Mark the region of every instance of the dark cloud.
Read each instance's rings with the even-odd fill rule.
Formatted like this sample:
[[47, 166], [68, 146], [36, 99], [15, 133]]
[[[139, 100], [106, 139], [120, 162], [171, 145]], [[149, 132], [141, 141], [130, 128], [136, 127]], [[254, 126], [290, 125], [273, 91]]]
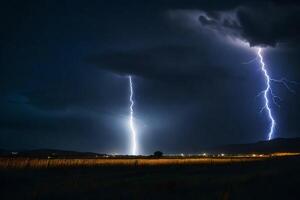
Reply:
[[237, 78], [228, 65], [223, 62], [211, 61], [208, 52], [203, 49], [196, 46], [179, 46], [169, 45], [146, 49], [140, 49], [123, 52], [114, 52], [97, 55], [87, 58], [87, 62], [97, 66], [102, 69], [109, 70], [120, 74], [127, 75], [132, 74], [146, 78], [155, 79], [163, 81], [177, 81], [177, 82], [193, 80], [203, 81], [207, 81], [207, 79], [220, 79]]
[[[0, 15], [0, 148], [65, 148], [84, 151], [111, 152], [127, 153], [130, 139], [128, 130], [129, 96], [128, 79], [126, 75], [133, 75], [135, 105], [134, 111], [140, 147], [143, 153], [151, 153], [156, 150], [162, 150], [167, 153], [184, 152], [196, 152], [204, 146], [211, 146], [219, 144], [250, 142], [265, 139], [268, 121], [263, 112], [259, 114], [262, 99], [254, 97], [265, 87], [264, 82], [256, 62], [245, 63], [255, 57], [255, 50], [234, 39], [246, 40], [253, 45], [278, 46], [264, 50], [265, 60], [273, 78], [285, 76], [294, 80], [300, 80], [299, 59], [299, 1], [285, 0], [230, 0], [144, 1], [137, 0], [127, 1], [114, 0], [110, 1], [31, 1], [21, 2], [13, 0], [1, 3]], [[274, 92], [283, 98], [282, 109], [273, 108], [277, 123], [276, 136], [286, 137], [299, 135], [299, 94], [291, 95], [278, 85], [274, 85]]]
[[299, 40], [300, 34], [300, 6], [289, 6], [285, 7], [269, 6], [271, 7], [266, 7], [250, 9], [241, 9], [237, 14], [240, 23], [242, 28], [242, 35], [245, 39], [249, 41], [251, 45], [258, 45], [262, 44], [274, 46], [278, 43], [293, 42]]
[[262, 45], [263, 46], [276, 46], [277, 43], [293, 43], [299, 41], [300, 33], [300, 6], [298, 5], [287, 4], [283, 5], [263, 3], [249, 6], [245, 5], [241, 5], [233, 10], [229, 11], [222, 11], [210, 12], [203, 11], [204, 15], [200, 14], [199, 19], [200, 22], [204, 28], [208, 28], [216, 31], [224, 35], [229, 35], [233, 37], [237, 37], [245, 41], [249, 42], [250, 46]]

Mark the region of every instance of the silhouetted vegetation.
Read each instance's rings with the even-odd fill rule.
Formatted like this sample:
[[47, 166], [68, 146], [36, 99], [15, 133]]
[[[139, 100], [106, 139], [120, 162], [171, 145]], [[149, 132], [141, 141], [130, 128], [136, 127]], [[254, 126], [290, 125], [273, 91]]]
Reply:
[[156, 157], [162, 157], [163, 156], [163, 152], [159, 151], [155, 151], [153, 155]]

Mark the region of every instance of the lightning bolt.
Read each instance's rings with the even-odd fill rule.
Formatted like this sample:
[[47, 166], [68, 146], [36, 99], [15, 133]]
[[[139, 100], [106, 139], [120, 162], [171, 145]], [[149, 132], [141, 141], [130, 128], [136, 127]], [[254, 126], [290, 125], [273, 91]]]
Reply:
[[266, 110], [268, 117], [270, 121], [270, 125], [268, 135], [268, 140], [271, 140], [273, 136], [276, 124], [275, 120], [272, 114], [272, 111], [270, 105], [269, 96], [271, 95], [274, 101], [274, 97], [275, 97], [272, 92], [272, 89], [270, 83], [273, 79], [271, 79], [266, 68], [266, 65], [265, 65], [262, 53], [262, 49], [260, 48], [258, 48], [257, 54], [259, 58], [260, 62], [261, 70], [264, 76], [266, 83], [266, 88], [260, 93], [263, 94], [264, 100], [264, 106], [262, 110]]
[[290, 81], [285, 78], [278, 79], [274, 79], [270, 77], [267, 70], [263, 55], [263, 49], [258, 47], [257, 52], [257, 57], [243, 64], [249, 64], [256, 60], [257, 59], [259, 59], [260, 67], [266, 83], [266, 88], [258, 94], [258, 96], [263, 95], [264, 101], [264, 105], [262, 109], [261, 108], [261, 112], [265, 110], [266, 110], [270, 123], [270, 125], [268, 135], [268, 140], [272, 140], [275, 130], [276, 126], [276, 122], [274, 118], [272, 112], [273, 114], [270, 104], [270, 97], [273, 103], [273, 104], [279, 107], [280, 107], [278, 103], [277, 102], [278, 100], [281, 101], [281, 98], [273, 93], [271, 85], [271, 83], [278, 83], [283, 85], [289, 92], [294, 93], [296, 92], [291, 88], [290, 88], [289, 84], [296, 84], [298, 85], [299, 83], [295, 81]]
[[128, 76], [129, 81], [130, 95], [130, 99], [129, 97], [130, 103], [130, 114], [129, 123], [131, 134], [131, 154], [133, 155], [137, 155], [137, 147], [136, 136], [136, 132], [134, 124], [134, 111], [133, 109], [134, 105], [133, 94], [134, 96], [133, 86], [132, 77], [130, 76]]

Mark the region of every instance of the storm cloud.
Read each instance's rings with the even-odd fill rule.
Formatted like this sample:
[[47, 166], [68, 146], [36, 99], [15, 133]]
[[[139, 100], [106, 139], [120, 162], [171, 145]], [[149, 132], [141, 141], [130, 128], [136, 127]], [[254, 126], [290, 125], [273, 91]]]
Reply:
[[[127, 75], [132, 75], [135, 94], [135, 115], [139, 144], [143, 153], [151, 153], [157, 149], [167, 153], [189, 152], [194, 153], [203, 147], [221, 144], [250, 142], [264, 140], [268, 122], [263, 113], [259, 113], [262, 99], [254, 97], [264, 88], [265, 83], [256, 62], [246, 63], [256, 57], [254, 46], [262, 46], [267, 47], [264, 52], [265, 60], [273, 78], [284, 76], [292, 80], [300, 80], [299, 61], [299, 1], [268, 0], [252, 1], [248, 0], [156, 1], [66, 1], [27, 1], [22, 3], [13, 0], [2, 3], [0, 15], [1, 28], [0, 37], [0, 148], [13, 149], [36, 148], [64, 148], [83, 151], [93, 151], [105, 153], [127, 153], [130, 139], [127, 124], [129, 109]], [[297, 85], [294, 89], [296, 93], [292, 95], [279, 85], [274, 85], [274, 93], [282, 97], [281, 109], [274, 108], [274, 115], [278, 122], [277, 137], [288, 137], [299, 136], [299, 98]]]
[[287, 5], [267, 3], [261, 3], [263, 4], [252, 5], [250, 6], [242, 5], [230, 11], [201, 11], [199, 18], [199, 21], [203, 28], [210, 29], [224, 35], [228, 35], [234, 38], [239, 38], [247, 42], [252, 46], [275, 46], [279, 43], [288, 43], [290, 44], [299, 43], [300, 31], [300, 6], [288, 4]]

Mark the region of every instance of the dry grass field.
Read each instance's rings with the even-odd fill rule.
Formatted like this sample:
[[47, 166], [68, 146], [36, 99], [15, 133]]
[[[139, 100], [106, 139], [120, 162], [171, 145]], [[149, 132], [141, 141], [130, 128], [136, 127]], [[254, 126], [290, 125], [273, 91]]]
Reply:
[[175, 165], [208, 165], [225, 164], [246, 162], [250, 162], [263, 160], [270, 159], [267, 157], [226, 157], [224, 158], [93, 158], [88, 158], [86, 159], [82, 158], [78, 159], [74, 158], [56, 158], [52, 159], [32, 158], [0, 158], [0, 168], [50, 168], [73, 167], [81, 167], [116, 166], [152, 166]]
[[203, 199], [241, 199], [245, 200], [260, 199], [300, 199], [300, 193], [298, 187], [300, 183], [300, 156], [289, 156], [282, 154], [275, 156], [228, 157], [186, 158], [93, 158], [50, 158], [0, 158], [0, 200], [29, 199], [39, 199], [43, 200], [62, 199], [84, 200], [109, 199]]

